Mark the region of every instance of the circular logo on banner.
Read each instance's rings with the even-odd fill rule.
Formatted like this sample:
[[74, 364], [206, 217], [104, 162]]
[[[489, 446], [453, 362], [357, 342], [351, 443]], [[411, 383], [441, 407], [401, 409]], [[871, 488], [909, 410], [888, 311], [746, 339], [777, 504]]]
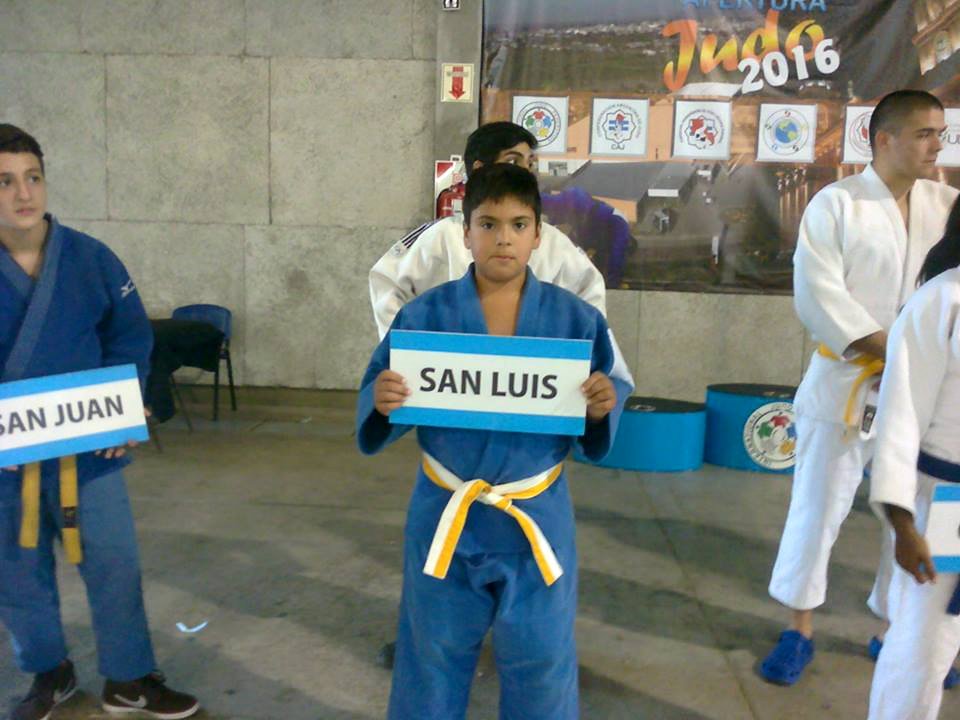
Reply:
[[860, 114], [851, 124], [848, 134], [848, 138], [855, 151], [863, 156], [870, 156], [872, 153], [869, 140], [869, 120], [873, 111], [867, 111]]
[[551, 104], [541, 101], [536, 101], [528, 104], [522, 108], [518, 114], [517, 123], [532, 133], [540, 145], [548, 145], [558, 138], [562, 126], [559, 112]]
[[743, 437], [744, 446], [750, 458], [761, 467], [772, 470], [780, 470], [792, 467], [795, 461], [796, 441], [795, 420], [792, 403], [778, 402], [766, 404], [756, 409], [744, 424]]
[[700, 150], [712, 148], [718, 145], [723, 138], [725, 130], [722, 120], [716, 113], [705, 109], [699, 109], [686, 115], [681, 124], [681, 139], [688, 144]]
[[771, 151], [782, 156], [791, 156], [801, 151], [806, 145], [810, 132], [809, 125], [804, 117], [789, 109], [781, 109], [771, 114], [767, 119], [762, 136], [765, 143]]
[[642, 122], [639, 115], [627, 105], [618, 103], [605, 108], [599, 115], [597, 130], [605, 140], [611, 143], [611, 148], [617, 150], [623, 150], [627, 142], [638, 136], [642, 128]]

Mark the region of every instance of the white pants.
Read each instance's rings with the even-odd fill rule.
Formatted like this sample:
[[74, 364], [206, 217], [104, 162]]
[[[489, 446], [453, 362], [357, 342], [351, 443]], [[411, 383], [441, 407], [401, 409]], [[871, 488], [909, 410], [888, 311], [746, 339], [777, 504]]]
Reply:
[[[873, 441], [862, 441], [857, 435], [845, 441], [842, 424], [812, 419], [798, 414], [795, 420], [798, 438], [797, 455], [790, 505], [769, 587], [770, 596], [793, 610], [809, 610], [822, 605], [826, 596], [828, 562], [841, 525], [849, 513], [866, 466], [873, 454]], [[877, 577], [868, 604], [879, 617], [888, 617], [887, 598], [893, 564], [892, 537], [884, 530], [881, 544], [882, 548]]]
[[[954, 573], [939, 574], [936, 584], [919, 584], [901, 568], [896, 567], [891, 585], [892, 619], [874, 674], [870, 697], [869, 720], [936, 720], [942, 700], [943, 681], [960, 649], [960, 617], [947, 614], [946, 609], [958, 582], [958, 575]], [[937, 482], [926, 475], [919, 474], [916, 523], [921, 532], [925, 529], [933, 488]]]

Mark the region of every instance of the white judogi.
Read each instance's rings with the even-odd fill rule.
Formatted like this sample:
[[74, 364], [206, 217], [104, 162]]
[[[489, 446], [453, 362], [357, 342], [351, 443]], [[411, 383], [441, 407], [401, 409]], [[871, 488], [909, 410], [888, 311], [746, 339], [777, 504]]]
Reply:
[[[385, 336], [399, 309], [416, 296], [445, 282], [462, 278], [473, 260], [470, 250], [465, 247], [462, 218], [448, 217], [431, 224], [425, 224], [394, 245], [370, 270], [369, 279], [371, 302], [380, 338]], [[581, 249], [555, 227], [543, 221], [541, 228], [541, 244], [531, 255], [528, 265], [539, 280], [557, 285], [573, 293], [606, 315], [605, 294], [606, 290], [603, 276]], [[615, 363], [610, 374], [629, 384], [631, 393], [635, 384], [611, 331], [610, 337], [615, 353]]]
[[[399, 309], [416, 296], [437, 285], [463, 277], [473, 260], [470, 250], [465, 247], [462, 220], [453, 216], [420, 227], [397, 243], [376, 262], [369, 274], [371, 301], [380, 337], [384, 337]], [[544, 222], [541, 228], [541, 245], [530, 256], [529, 267], [539, 280], [559, 285], [595, 307], [606, 317], [604, 280], [600, 272], [581, 249], [555, 227]]]
[[[918, 179], [909, 194], [909, 230], [905, 225], [894, 197], [870, 165], [863, 172], [827, 186], [812, 198], [802, 217], [794, 263], [795, 306], [800, 319], [811, 334], [835, 354], [850, 360], [857, 354], [847, 350], [852, 342], [876, 332], [889, 330], [901, 306], [910, 296], [927, 250], [941, 237], [949, 210], [959, 191], [947, 185]], [[828, 560], [841, 524], [848, 514], [866, 464], [872, 456], [872, 441], [863, 442], [855, 432], [844, 438], [844, 412], [852, 387], [862, 368], [814, 353], [796, 396], [798, 447], [791, 502], [769, 588], [772, 597], [792, 609], [810, 610], [825, 602]], [[886, 586], [891, 564], [889, 538], [885, 532], [885, 552], [869, 606], [879, 615], [886, 616]]]
[[[889, 528], [884, 503], [901, 507], [913, 512], [918, 530], [924, 532], [936, 479], [916, 470], [919, 450], [951, 463], [960, 463], [960, 270], [951, 270], [926, 283], [906, 306], [891, 331], [877, 417], [876, 453], [872, 467], [870, 504]], [[960, 648], [960, 617], [947, 614], [946, 609], [959, 577], [954, 573], [939, 573], [936, 584], [919, 584], [900, 567], [896, 567], [891, 587], [892, 622], [875, 670], [870, 699], [870, 720], [935, 720], [943, 693], [942, 682]]]

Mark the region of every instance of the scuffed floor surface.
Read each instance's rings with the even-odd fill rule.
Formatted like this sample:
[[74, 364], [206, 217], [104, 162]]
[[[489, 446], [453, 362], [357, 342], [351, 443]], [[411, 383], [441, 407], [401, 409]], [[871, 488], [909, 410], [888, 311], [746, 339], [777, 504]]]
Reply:
[[[419, 455], [410, 437], [379, 456], [365, 459], [354, 449], [351, 393], [314, 394], [311, 403], [264, 405], [225, 415], [218, 424], [196, 418], [192, 434], [178, 419], [160, 427], [161, 453], [153, 443], [139, 448], [127, 476], [137, 518], [148, 607], [158, 658], [171, 686], [198, 694], [206, 708], [199, 717], [268, 720], [364, 720], [384, 717], [391, 674], [376, 661], [382, 644], [392, 638], [400, 590], [401, 544], [404, 510]], [[791, 688], [770, 687], [755, 676], [755, 666], [776, 640], [786, 615], [765, 593], [789, 496], [789, 477], [737, 472], [709, 466], [689, 474], [640, 474], [600, 469], [571, 462], [568, 466], [576, 504], [581, 571], [578, 634], [583, 719], [784, 720], [864, 718], [873, 665], [866, 656], [865, 643], [878, 627], [864, 605], [878, 554], [879, 527], [861, 499], [847, 521], [835, 551], [827, 606], [818, 614], [817, 657], [800, 684]], [[97, 704], [100, 688], [85, 596], [76, 571], [60, 565], [63, 614], [83, 692], [53, 713], [53, 719], [107, 718]], [[497, 718], [497, 682], [489, 651], [483, 654], [473, 689], [469, 720]], [[4, 714], [29, 685], [6, 647], [0, 655], [0, 707]], [[960, 717], [960, 690], [947, 694], [941, 718]], [[195, 634], [180, 631], [178, 622], [189, 628], [209, 623]]]

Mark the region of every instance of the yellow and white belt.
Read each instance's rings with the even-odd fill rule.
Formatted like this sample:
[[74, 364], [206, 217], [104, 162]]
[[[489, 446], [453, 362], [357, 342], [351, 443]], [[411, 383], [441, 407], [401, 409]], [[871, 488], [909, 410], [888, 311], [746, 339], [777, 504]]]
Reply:
[[[81, 563], [83, 558], [78, 519], [78, 490], [76, 456], [72, 455], [59, 458], [60, 499], [63, 518], [62, 540], [65, 553], [69, 562], [75, 564]], [[38, 547], [40, 518], [41, 474], [41, 466], [38, 461], [24, 465], [21, 493], [22, 511], [19, 544], [23, 548], [34, 549]]]
[[885, 364], [882, 359], [869, 355], [861, 355], [849, 360], [842, 358], [831, 351], [825, 344], [821, 343], [818, 348], [818, 353], [822, 356], [835, 361], [848, 362], [861, 368], [860, 372], [856, 378], [847, 399], [844, 415], [844, 423], [848, 428], [858, 426], [859, 422], [855, 415], [855, 411], [858, 395], [863, 385], [872, 378], [882, 374]]
[[501, 510], [515, 519], [529, 542], [536, 562], [546, 584], [551, 585], [563, 574], [563, 570], [546, 538], [534, 520], [515, 505], [514, 501], [534, 498], [549, 488], [561, 474], [562, 463], [529, 478], [494, 486], [481, 479], [463, 481], [428, 454], [424, 453], [422, 466], [426, 476], [437, 485], [452, 492], [452, 496], [445, 507], [435, 532], [423, 571], [427, 575], [440, 579], [446, 577], [455, 550], [465, 524], [468, 512], [473, 502], [478, 501]]

